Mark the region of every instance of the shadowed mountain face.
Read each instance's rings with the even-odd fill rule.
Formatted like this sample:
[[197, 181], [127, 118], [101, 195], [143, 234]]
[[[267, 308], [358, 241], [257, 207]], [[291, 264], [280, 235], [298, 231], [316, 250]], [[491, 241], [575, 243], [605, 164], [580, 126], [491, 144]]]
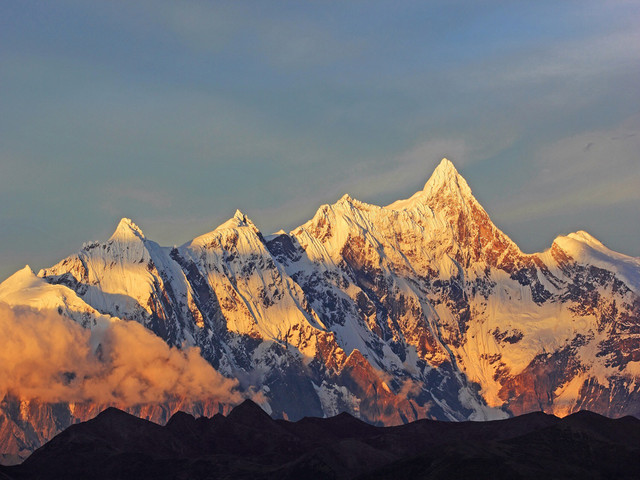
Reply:
[[225, 417], [221, 415], [197, 418], [182, 412], [176, 413], [164, 427], [110, 407], [92, 420], [70, 427], [39, 449], [19, 467], [0, 467], [0, 478], [13, 479], [39, 478], [96, 479], [165, 479], [252, 478], [305, 479], [470, 478], [593, 478], [637, 478], [640, 473], [640, 420], [630, 416], [615, 420], [588, 412], [579, 412], [562, 419], [542, 413], [534, 413], [499, 421], [477, 422], [445, 422], [422, 420], [396, 427], [375, 427], [344, 413], [332, 418], [305, 418], [296, 422], [274, 420], [252, 401], [245, 401]]
[[[39, 369], [10, 369], [12, 382], [5, 389], [0, 376], [0, 409], [0, 452], [23, 457], [65, 427], [90, 418], [109, 404], [163, 423], [178, 409], [197, 415], [225, 412], [242, 397], [257, 398], [272, 417], [295, 420], [308, 416], [333, 416], [343, 411], [375, 425], [396, 425], [423, 418], [446, 420], [492, 420], [539, 410], [559, 416], [586, 409], [612, 417], [640, 414], [640, 260], [614, 252], [584, 231], [558, 237], [544, 253], [524, 254], [491, 220], [453, 165], [445, 158], [419, 193], [386, 206], [369, 205], [346, 195], [332, 205], [322, 205], [311, 220], [288, 233], [265, 235], [241, 212], [212, 231], [178, 247], [162, 247], [147, 238], [131, 220], [123, 219], [109, 241], [88, 243], [81, 251], [36, 274], [27, 267], [0, 284], [0, 308], [20, 310], [52, 311], [74, 325], [73, 338], [89, 338], [83, 351], [69, 348], [88, 362], [69, 361], [66, 349], [50, 348], [50, 328], [41, 328], [40, 320], [29, 323], [43, 351], [60, 350], [56, 364], [45, 355], [30, 359]], [[26, 321], [1, 323], [13, 336], [0, 336], [0, 350], [15, 337], [18, 346]], [[108, 362], [119, 365], [144, 361], [134, 376], [112, 377]], [[56, 380], [55, 388], [24, 387], [33, 370], [48, 372], [43, 381]], [[1, 357], [4, 370], [20, 362], [21, 355]], [[55, 400], [42, 400], [52, 390], [56, 392]], [[62, 320], [48, 318], [52, 329]], [[131, 387], [124, 379], [141, 379]]]

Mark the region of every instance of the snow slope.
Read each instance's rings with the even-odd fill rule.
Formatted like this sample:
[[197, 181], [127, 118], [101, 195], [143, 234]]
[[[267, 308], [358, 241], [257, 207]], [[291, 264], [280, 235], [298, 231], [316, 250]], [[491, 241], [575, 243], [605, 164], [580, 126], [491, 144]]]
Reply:
[[14, 305], [49, 306], [90, 328], [92, 316], [99, 314], [137, 321], [174, 346], [199, 346], [203, 357], [224, 375], [238, 379], [245, 392], [258, 393], [273, 415], [293, 419], [308, 415], [330, 415], [345, 410], [373, 423], [394, 424], [425, 417], [456, 420], [497, 418], [538, 410], [564, 415], [585, 407], [610, 416], [640, 413], [640, 260], [614, 252], [583, 231], [557, 238], [546, 252], [525, 255], [490, 219], [452, 163], [444, 158], [420, 192], [386, 206], [369, 205], [345, 195], [334, 204], [321, 206], [312, 219], [294, 230], [265, 237], [242, 211], [214, 230], [176, 248], [161, 247], [147, 238], [131, 220], [123, 219], [108, 242], [88, 244], [81, 251], [38, 273], [20, 271], [0, 285], [0, 300]]

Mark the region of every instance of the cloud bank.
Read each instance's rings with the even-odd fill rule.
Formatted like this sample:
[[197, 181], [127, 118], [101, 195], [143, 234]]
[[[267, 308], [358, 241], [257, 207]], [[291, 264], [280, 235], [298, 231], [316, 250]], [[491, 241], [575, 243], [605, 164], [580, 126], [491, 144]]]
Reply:
[[25, 308], [12, 308], [0, 302], [0, 385], [0, 399], [9, 394], [25, 400], [38, 400], [44, 402], [83, 402], [110, 403], [125, 407], [147, 403], [160, 403], [176, 398], [187, 398], [193, 401], [213, 399], [222, 402], [237, 403], [243, 399], [236, 390], [238, 383], [219, 374], [200, 356], [199, 349], [190, 347], [181, 350], [170, 347], [161, 339], [136, 322], [128, 322], [104, 317], [98, 320], [98, 325], [92, 330], [85, 329], [76, 323], [53, 312], [43, 312]]

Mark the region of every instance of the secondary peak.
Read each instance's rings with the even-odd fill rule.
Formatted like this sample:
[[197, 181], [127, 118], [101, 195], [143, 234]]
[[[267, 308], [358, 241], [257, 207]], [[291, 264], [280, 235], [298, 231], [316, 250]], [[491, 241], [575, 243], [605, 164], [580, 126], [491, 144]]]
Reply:
[[237, 227], [238, 226], [246, 225], [251, 226], [255, 226], [254, 224], [248, 216], [238, 209], [237, 209], [234, 215], [233, 219], [235, 219], [238, 223]]
[[[233, 217], [228, 220], [217, 227], [213, 232], [217, 231], [229, 229], [234, 229], [242, 227], [250, 227], [257, 231], [258, 230], [254, 223], [243, 212], [238, 209], [235, 213]], [[198, 239], [207, 238], [209, 234], [204, 235], [196, 238]]]
[[115, 231], [109, 240], [129, 240], [137, 238], [142, 240], [146, 239], [142, 231], [131, 219], [124, 217], [120, 221]]
[[604, 245], [597, 239], [584, 230], [579, 230], [579, 231], [568, 234], [568, 237], [582, 242], [588, 244], [592, 246], [597, 246], [604, 247]]
[[352, 203], [354, 199], [348, 194], [344, 194], [338, 201], [337, 203]]

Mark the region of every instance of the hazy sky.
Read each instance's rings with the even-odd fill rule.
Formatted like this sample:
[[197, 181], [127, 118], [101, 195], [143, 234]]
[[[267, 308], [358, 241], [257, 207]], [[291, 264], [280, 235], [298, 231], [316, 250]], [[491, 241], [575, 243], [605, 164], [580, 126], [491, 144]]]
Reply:
[[86, 240], [107, 240], [121, 216], [131, 217], [149, 237], [164, 245], [180, 244], [214, 228], [241, 208], [266, 234], [284, 227], [286, 231], [306, 221], [322, 203], [334, 203], [344, 192], [369, 203], [384, 204], [410, 195], [421, 188], [443, 155], [454, 162], [494, 221], [527, 252], [545, 250], [557, 235], [583, 229], [620, 252], [640, 257], [640, 1], [627, 1], [341, 1], [61, 1], [8, 1], [0, 3], [0, 280], [28, 263], [37, 271], [78, 250]]

